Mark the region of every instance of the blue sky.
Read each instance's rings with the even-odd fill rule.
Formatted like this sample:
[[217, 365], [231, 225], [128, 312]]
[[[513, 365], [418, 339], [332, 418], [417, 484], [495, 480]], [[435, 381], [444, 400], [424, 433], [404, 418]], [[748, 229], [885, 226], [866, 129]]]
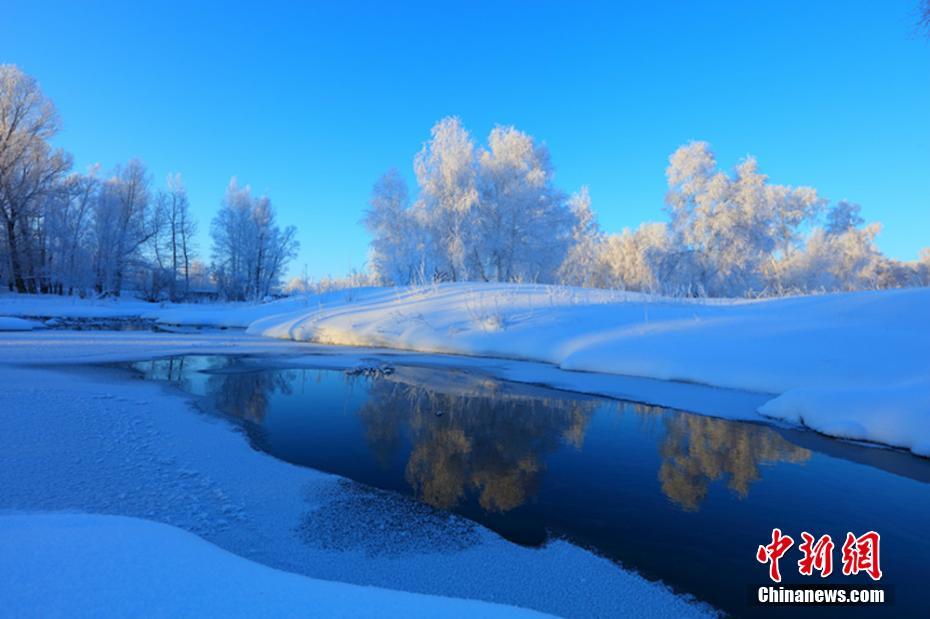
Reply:
[[457, 114], [480, 141], [495, 124], [512, 124], [549, 144], [560, 187], [571, 192], [587, 184], [604, 227], [611, 231], [662, 218], [666, 158], [679, 145], [691, 139], [709, 140], [726, 168], [751, 152], [774, 182], [817, 187], [825, 197], [860, 202], [866, 219], [885, 224], [878, 245], [894, 258], [913, 259], [930, 241], [930, 43], [915, 31], [917, 0], [732, 2], [401, 2], [253, 3], [54, 2], [7, 0], [0, 23], [0, 62], [14, 63], [35, 77], [59, 109], [64, 128], [55, 141], [72, 152], [79, 169], [98, 161], [105, 169], [135, 156], [146, 162], [159, 186], [170, 171], [181, 171], [200, 222], [202, 254], [209, 254], [208, 226], [231, 176], [270, 196], [282, 222], [298, 225], [302, 250], [291, 271], [339, 275], [364, 264], [368, 239], [359, 223], [373, 182], [386, 168], [397, 167], [412, 180], [412, 159], [437, 119]]

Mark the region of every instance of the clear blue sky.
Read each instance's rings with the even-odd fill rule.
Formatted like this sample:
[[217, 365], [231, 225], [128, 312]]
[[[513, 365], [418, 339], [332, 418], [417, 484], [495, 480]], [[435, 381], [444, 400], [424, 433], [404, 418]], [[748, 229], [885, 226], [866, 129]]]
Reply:
[[326, 2], [300, 8], [286, 3], [55, 2], [6, 0], [0, 21], [0, 62], [14, 63], [35, 77], [58, 108], [65, 127], [55, 141], [74, 153], [78, 168], [97, 162], [107, 168], [135, 156], [146, 162], [159, 186], [170, 171], [182, 172], [201, 225], [203, 254], [208, 254], [208, 224], [232, 175], [271, 197], [282, 222], [298, 225], [303, 250], [292, 271], [339, 275], [364, 263], [368, 239], [359, 225], [372, 183], [393, 165], [412, 178], [412, 159], [437, 119], [454, 113], [482, 141], [494, 124], [513, 124], [550, 145], [559, 185], [570, 192], [589, 184], [595, 208], [608, 231], [663, 218], [664, 171], [669, 153], [691, 138], [710, 141], [725, 167], [751, 152], [775, 182], [815, 186], [826, 197], [860, 202], [866, 219], [884, 222], [879, 247], [896, 258], [913, 259], [930, 241], [930, 43], [916, 32], [916, 0], [863, 1], [679, 2]]

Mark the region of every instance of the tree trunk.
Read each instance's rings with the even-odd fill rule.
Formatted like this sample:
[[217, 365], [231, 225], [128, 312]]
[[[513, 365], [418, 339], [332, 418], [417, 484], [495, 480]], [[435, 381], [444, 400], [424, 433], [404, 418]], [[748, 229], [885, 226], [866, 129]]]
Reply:
[[178, 232], [177, 219], [177, 197], [173, 195], [172, 200], [171, 227], [171, 240], [172, 262], [172, 267], [171, 288], [170, 293], [172, 301], [177, 301], [177, 296], [176, 285], [178, 274], [178, 257], [177, 236]]
[[184, 263], [185, 292], [185, 296], [190, 294], [189, 270], [190, 264], [187, 245], [186, 230], [182, 237], [182, 251]]
[[15, 229], [15, 218], [9, 218], [6, 223], [7, 233], [7, 240], [10, 257], [11, 277], [12, 275], [13, 285], [16, 291], [22, 293], [26, 292], [26, 285], [22, 275], [22, 268], [19, 260]]
[[123, 278], [123, 267], [121, 263], [117, 268], [115, 273], [113, 289], [111, 291], [114, 297], [119, 297], [121, 293], [121, 290]]

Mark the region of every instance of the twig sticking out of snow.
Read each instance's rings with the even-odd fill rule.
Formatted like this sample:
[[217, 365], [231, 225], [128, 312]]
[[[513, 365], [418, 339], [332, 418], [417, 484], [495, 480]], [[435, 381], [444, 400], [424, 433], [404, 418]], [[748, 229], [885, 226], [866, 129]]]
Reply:
[[392, 366], [359, 366], [345, 370], [345, 374], [349, 376], [363, 376], [369, 378], [379, 378], [393, 374], [395, 370]]

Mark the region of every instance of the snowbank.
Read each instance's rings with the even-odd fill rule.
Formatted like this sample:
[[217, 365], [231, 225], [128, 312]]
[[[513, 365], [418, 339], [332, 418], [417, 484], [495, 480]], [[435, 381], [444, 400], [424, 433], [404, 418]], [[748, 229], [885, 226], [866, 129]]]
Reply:
[[264, 303], [238, 303], [224, 302], [202, 303], [150, 303], [127, 294], [120, 298], [95, 299], [52, 295], [0, 294], [0, 316], [39, 317], [53, 317], [71, 319], [102, 319], [135, 318], [152, 320], [162, 324], [175, 325], [244, 328], [257, 319], [289, 312], [304, 311], [319, 307], [323, 304], [350, 302], [359, 291], [345, 290], [318, 295], [291, 297]]
[[868, 441], [906, 448], [918, 455], [930, 458], [930, 433], [926, 430], [930, 422], [930, 378], [877, 387], [834, 389], [803, 388], [791, 390], [759, 407], [759, 412], [766, 416], [806, 426], [827, 435], [856, 440]]
[[529, 610], [477, 601], [432, 596], [321, 580], [281, 571], [241, 558], [175, 527], [135, 518], [78, 514], [0, 515], [0, 593], [4, 613], [13, 616], [125, 617], [144, 616], [305, 617], [309, 616], [344, 617], [408, 616], [413, 617], [528, 617], [544, 615]]
[[[391, 347], [412, 350], [545, 361], [563, 369], [692, 382], [783, 396], [763, 409], [766, 415], [809, 425], [825, 433], [923, 451], [930, 440], [927, 378], [930, 372], [930, 288], [823, 295], [756, 301], [704, 302], [655, 298], [632, 294], [533, 285], [453, 284], [429, 288], [386, 289], [361, 291], [352, 302], [330, 304], [259, 319], [249, 327], [248, 333], [286, 339], [342, 345]], [[847, 405], [826, 405], [842, 401]]]
[[105, 318], [138, 317], [145, 313], [156, 309], [160, 306], [127, 296], [120, 299], [84, 299], [73, 296], [45, 295], [2, 293], [0, 297], [0, 314], [15, 316], [55, 317], [72, 318]]
[[0, 316], [0, 331], [30, 331], [34, 329], [43, 327], [42, 323], [18, 318], [14, 317]]

